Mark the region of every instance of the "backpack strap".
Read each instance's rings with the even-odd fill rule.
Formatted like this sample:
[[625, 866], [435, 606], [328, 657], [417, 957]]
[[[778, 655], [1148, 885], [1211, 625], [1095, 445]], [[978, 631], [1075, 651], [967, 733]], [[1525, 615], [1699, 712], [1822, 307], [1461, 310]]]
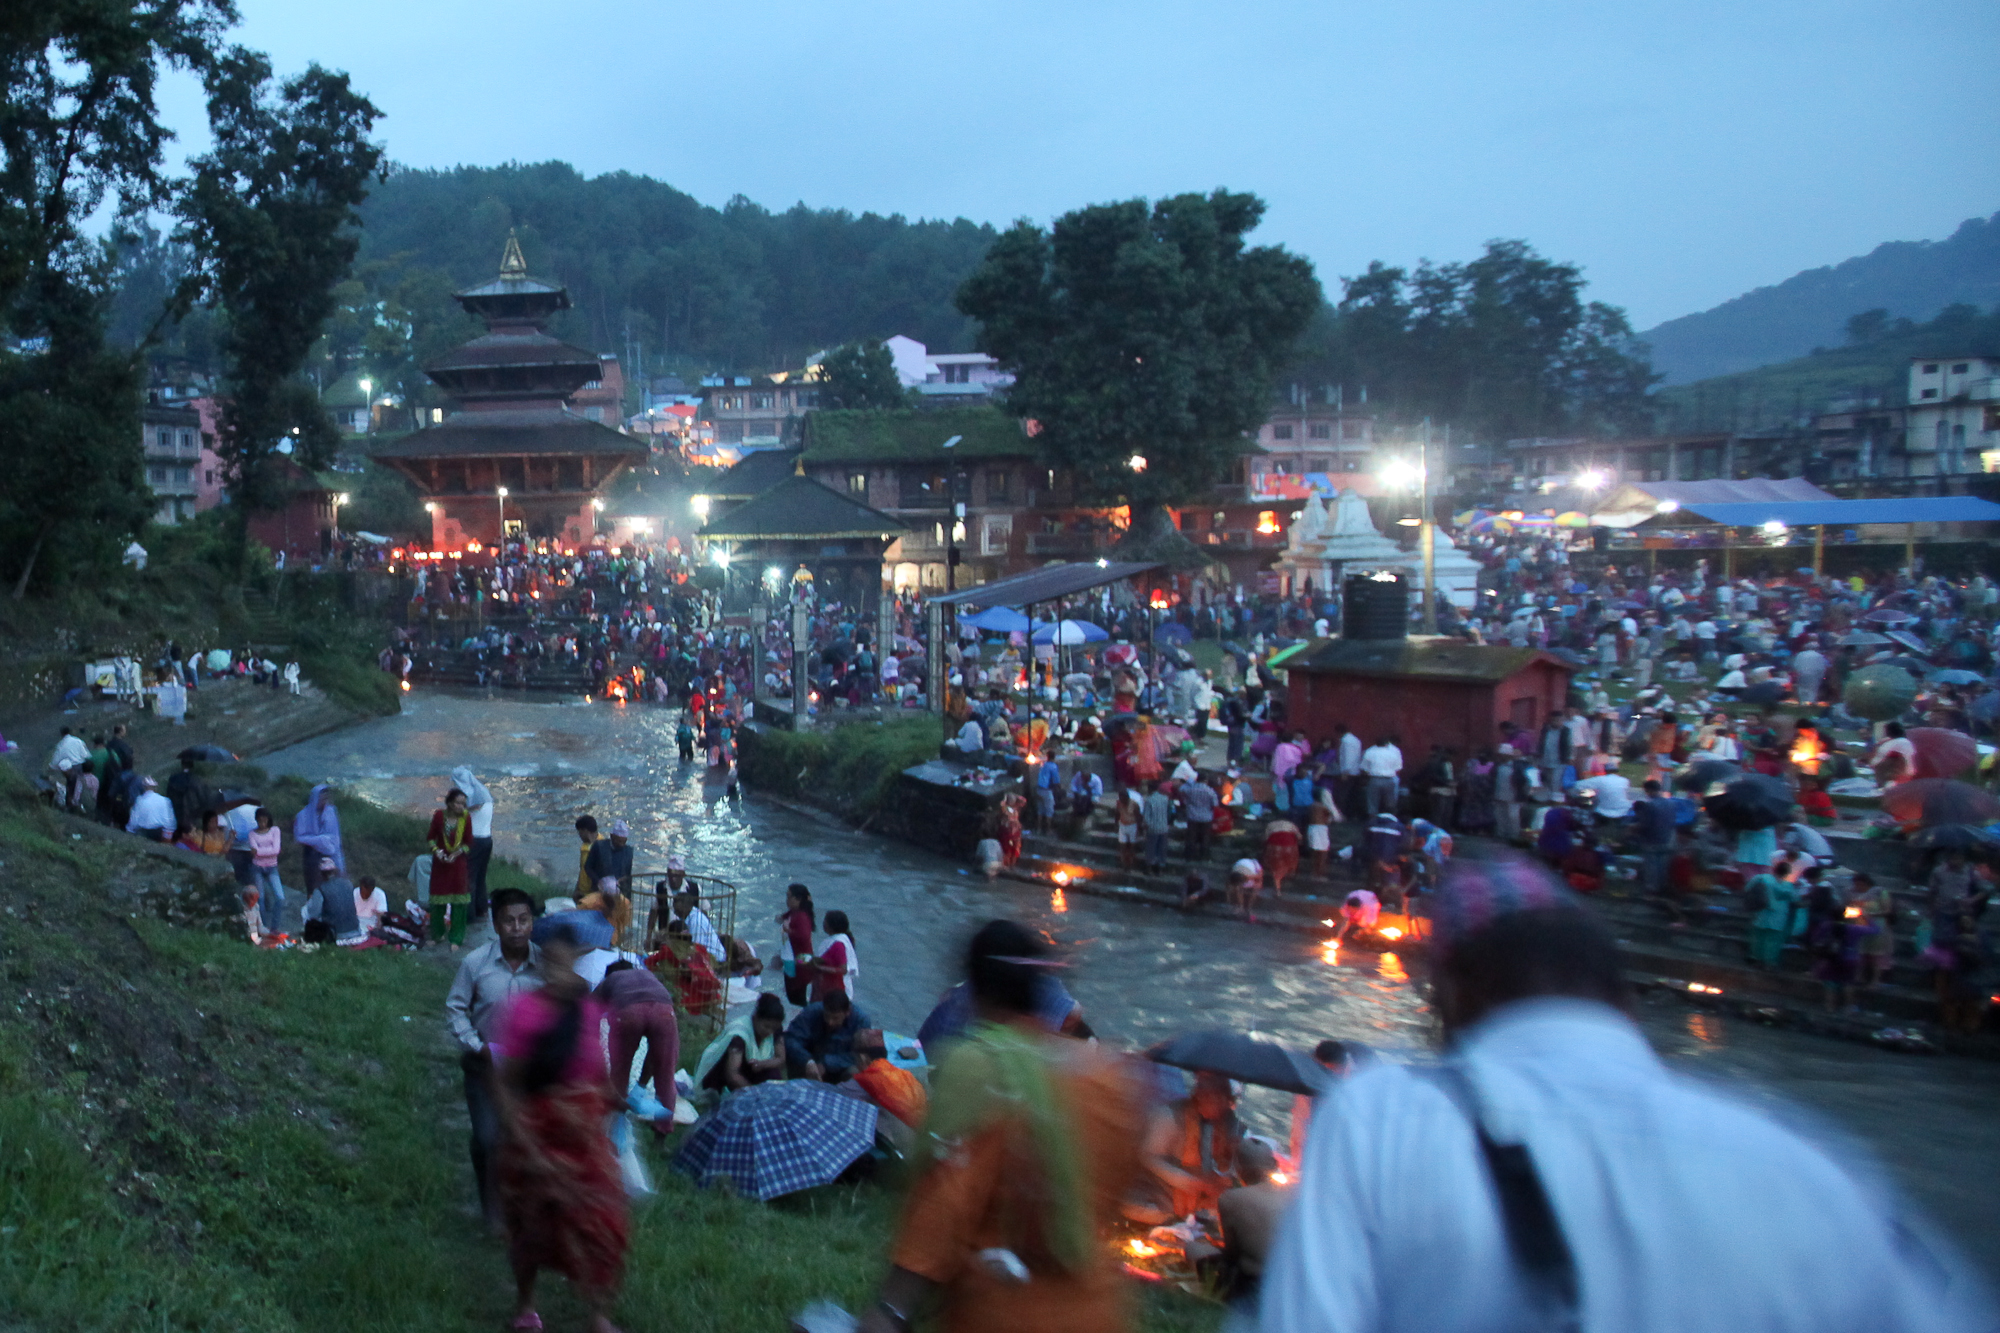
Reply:
[[1433, 1070], [1434, 1081], [1471, 1124], [1497, 1197], [1508, 1247], [1532, 1307], [1550, 1333], [1581, 1333], [1580, 1284], [1574, 1256], [1527, 1145], [1500, 1143], [1492, 1137], [1484, 1120], [1476, 1090], [1461, 1064], [1446, 1063]]

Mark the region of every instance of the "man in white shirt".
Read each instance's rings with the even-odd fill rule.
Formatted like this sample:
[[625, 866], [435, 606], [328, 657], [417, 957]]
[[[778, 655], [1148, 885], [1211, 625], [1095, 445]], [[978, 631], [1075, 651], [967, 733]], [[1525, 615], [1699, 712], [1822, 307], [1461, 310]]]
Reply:
[[77, 789], [89, 757], [89, 749], [83, 739], [64, 726], [49, 761], [49, 769], [56, 774], [63, 785], [62, 806], [67, 807], [77, 806]]
[[1434, 1003], [1453, 1057], [1434, 1074], [1377, 1061], [1323, 1093], [1306, 1146], [1302, 1180], [1261, 1285], [1261, 1327], [1269, 1333], [1475, 1333], [1564, 1328], [1655, 1333], [1729, 1329], [1733, 1333], [1955, 1333], [1992, 1327], [1986, 1296], [1964, 1266], [1878, 1188], [1847, 1173], [1830, 1154], [1751, 1108], [1668, 1071], [1629, 1019], [1621, 961], [1609, 931], [1537, 866], [1514, 861], [1459, 864], [1434, 906]]
[[1717, 627], [1712, 619], [1705, 616], [1694, 624], [1693, 630], [1701, 660], [1705, 662], [1715, 661]]
[[1399, 776], [1403, 766], [1403, 758], [1394, 735], [1384, 738], [1363, 752], [1360, 763], [1362, 774], [1367, 779], [1366, 812], [1370, 823], [1380, 812], [1396, 813], [1399, 785]]
[[1577, 782], [1576, 789], [1594, 793], [1593, 810], [1600, 817], [1610, 819], [1622, 819], [1631, 814], [1630, 781], [1622, 775], [1611, 773]]
[[177, 820], [172, 802], [158, 791], [154, 778], [143, 778], [144, 790], [134, 801], [126, 826], [126, 832], [138, 834], [157, 842], [171, 841], [176, 831]]

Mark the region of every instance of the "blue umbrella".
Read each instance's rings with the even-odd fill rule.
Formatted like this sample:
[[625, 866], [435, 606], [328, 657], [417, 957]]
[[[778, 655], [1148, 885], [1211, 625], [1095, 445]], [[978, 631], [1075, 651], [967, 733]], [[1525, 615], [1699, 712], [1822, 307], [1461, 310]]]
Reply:
[[1100, 627], [1090, 622], [1065, 619], [1056, 624], [1043, 624], [1034, 631], [1031, 639], [1038, 644], [1060, 643], [1066, 645], [1074, 645], [1108, 640], [1109, 634]]
[[1030, 627], [1029, 618], [1017, 609], [1006, 607], [991, 607], [970, 616], [960, 617], [960, 623], [971, 625], [982, 630], [994, 632], [1026, 632]]
[[1929, 678], [1934, 682], [1948, 684], [1971, 684], [1981, 682], [1984, 678], [1974, 671], [1956, 668], [1932, 671]]
[[536, 920], [531, 932], [531, 940], [538, 945], [545, 944], [559, 923], [568, 923], [573, 927], [580, 943], [587, 948], [606, 949], [612, 948], [616, 939], [610, 922], [601, 912], [585, 909], [571, 909], [547, 914]]
[[1161, 642], [1173, 642], [1187, 645], [1193, 641], [1193, 631], [1186, 625], [1176, 621], [1161, 624], [1155, 630], [1155, 639]]
[[873, 1146], [877, 1113], [873, 1104], [842, 1094], [817, 1081], [798, 1080], [754, 1086], [729, 1096], [714, 1114], [695, 1128], [673, 1159], [673, 1168], [704, 1186], [727, 1178], [739, 1194], [765, 1200], [830, 1182]]

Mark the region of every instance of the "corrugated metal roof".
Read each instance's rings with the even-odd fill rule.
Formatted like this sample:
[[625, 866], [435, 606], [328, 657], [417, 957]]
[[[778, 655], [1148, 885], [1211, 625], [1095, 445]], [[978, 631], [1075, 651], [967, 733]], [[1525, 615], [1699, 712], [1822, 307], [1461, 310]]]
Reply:
[[1759, 526], [1774, 520], [1790, 526], [1846, 526], [1880, 523], [1953, 522], [2000, 521], [2000, 504], [1968, 496], [1945, 496], [1796, 502], [1728, 503], [1690, 503], [1682, 508], [1710, 521], [1731, 526]]
[[1159, 563], [1098, 561], [1052, 565], [1023, 574], [951, 593], [927, 598], [934, 603], [958, 605], [1022, 607], [1051, 601], [1162, 568]]

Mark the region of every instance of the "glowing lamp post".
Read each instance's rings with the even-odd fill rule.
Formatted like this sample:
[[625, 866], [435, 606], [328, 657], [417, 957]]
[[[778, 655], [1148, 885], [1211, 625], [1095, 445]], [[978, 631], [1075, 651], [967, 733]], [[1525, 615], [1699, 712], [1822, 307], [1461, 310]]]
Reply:
[[1421, 607], [1423, 633], [1437, 633], [1437, 616], [1434, 590], [1435, 554], [1435, 530], [1428, 493], [1427, 459], [1430, 424], [1426, 417], [1417, 461], [1397, 460], [1385, 466], [1381, 474], [1387, 485], [1400, 490], [1416, 489], [1419, 497], [1419, 539], [1422, 561]]
[[504, 551], [505, 537], [505, 500], [509, 494], [509, 490], [505, 485], [497, 486], [498, 513], [499, 517], [499, 536], [497, 548]]

